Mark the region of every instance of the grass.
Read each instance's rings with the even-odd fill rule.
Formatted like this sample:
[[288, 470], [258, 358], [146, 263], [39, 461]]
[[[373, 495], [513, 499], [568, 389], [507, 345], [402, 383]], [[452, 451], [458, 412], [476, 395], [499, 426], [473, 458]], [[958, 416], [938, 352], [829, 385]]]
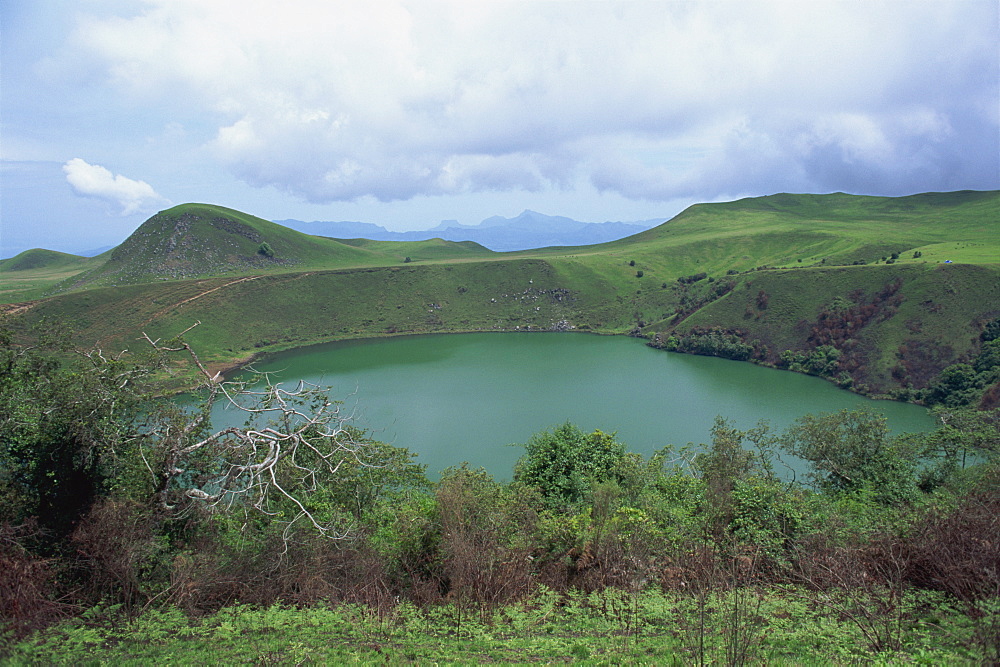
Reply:
[[980, 264], [995, 264], [1000, 263], [997, 253], [997, 247], [993, 244], [981, 242], [942, 242], [916, 247], [913, 251], [918, 251], [923, 255], [919, 258], [901, 257], [901, 263], [924, 263], [939, 264], [947, 262], [953, 263]]
[[56, 285], [82, 272], [99, 265], [107, 259], [106, 255], [89, 258], [41, 249], [32, 249], [21, 253], [14, 257], [0, 261], [0, 303], [11, 303], [27, 301], [42, 298]]
[[215, 371], [265, 350], [275, 350], [331, 340], [416, 333], [548, 329], [563, 319], [576, 316], [578, 306], [572, 294], [556, 293], [561, 284], [550, 264], [532, 259], [480, 264], [470, 263], [294, 273], [237, 278], [217, 278], [100, 288], [43, 299], [29, 310], [34, 320], [61, 321], [79, 341], [89, 341], [104, 349], [136, 349], [142, 331], [156, 338], [169, 338], [197, 322], [202, 322], [186, 337]]
[[[939, 368], [962, 358], [976, 345], [980, 322], [1000, 314], [1000, 265], [926, 264], [914, 262], [892, 265], [857, 266], [758, 272], [739, 276], [738, 287], [724, 298], [707, 305], [678, 326], [677, 331], [688, 331], [697, 326], [710, 326], [722, 323], [745, 330], [748, 338], [761, 340], [774, 352], [803, 349], [810, 328], [822, 311], [850, 301], [851, 295], [859, 289], [866, 299], [894, 281], [901, 280], [901, 304], [895, 310], [887, 309], [855, 336], [868, 358], [868, 382], [876, 393], [887, 391], [894, 384], [890, 373], [899, 361], [898, 352], [904, 343], [932, 345], [941, 357], [935, 365]], [[763, 292], [769, 296], [767, 308], [757, 307], [757, 296]]]
[[341, 243], [368, 250], [390, 258], [394, 258], [396, 262], [405, 262], [405, 257], [410, 257], [412, 262], [432, 261], [437, 260], [474, 261], [486, 258], [497, 253], [471, 241], [458, 242], [446, 241], [438, 238], [428, 240], [407, 242], [393, 241], [376, 241], [364, 239], [340, 240]]
[[[130, 347], [142, 331], [166, 337], [201, 321], [190, 340], [217, 367], [236, 364], [254, 354], [330, 340], [413, 333], [544, 329], [561, 326], [606, 333], [670, 334], [701, 326], [739, 329], [767, 344], [772, 355], [808, 347], [809, 328], [826, 306], [859, 290], [870, 295], [892, 281], [902, 279], [903, 305], [866, 328], [859, 341], [866, 361], [859, 377], [875, 393], [899, 388], [891, 373], [903, 344], [933, 359], [930, 375], [969, 352], [983, 323], [1000, 315], [1000, 193], [966, 191], [893, 198], [844, 195], [780, 195], [693, 206], [661, 226], [615, 242], [590, 246], [496, 253], [475, 244], [436, 240], [412, 242], [343, 241], [305, 235], [248, 214], [205, 204], [184, 204], [155, 215], [118, 248], [93, 261], [33, 253], [0, 264], [0, 295], [10, 304], [48, 294], [5, 318], [21, 331], [43, 318], [67, 323], [81, 346], [97, 341], [108, 350]], [[733, 281], [736, 287], [721, 299], [708, 298], [717, 281]], [[711, 278], [682, 286], [677, 278], [702, 273]], [[754, 305], [761, 289], [772, 298], [767, 310]], [[273, 255], [260, 254], [265, 242]]]
[[[385, 663], [390, 664], [478, 664], [485, 663], [519, 664], [566, 662], [582, 664], [703, 664], [725, 662], [727, 654], [761, 664], [790, 665], [913, 664], [976, 664], [976, 654], [962, 643], [962, 618], [939, 603], [925, 608], [917, 598], [907, 598], [906, 622], [898, 629], [898, 649], [874, 654], [863, 630], [825, 600], [823, 594], [792, 588], [741, 590], [741, 595], [752, 595], [754, 614], [734, 623], [730, 615], [734, 594], [713, 595], [702, 603], [694, 596], [649, 591], [632, 595], [619, 590], [561, 595], [544, 589], [527, 601], [490, 610], [463, 609], [456, 603], [420, 609], [403, 601], [380, 615], [368, 607], [346, 604], [301, 609], [230, 607], [204, 617], [187, 617], [175, 608], [150, 609], [134, 620], [123, 619], [115, 610], [94, 610], [85, 616], [41, 632], [12, 648], [7, 664], [305, 664]], [[738, 630], [745, 641], [737, 643]]]

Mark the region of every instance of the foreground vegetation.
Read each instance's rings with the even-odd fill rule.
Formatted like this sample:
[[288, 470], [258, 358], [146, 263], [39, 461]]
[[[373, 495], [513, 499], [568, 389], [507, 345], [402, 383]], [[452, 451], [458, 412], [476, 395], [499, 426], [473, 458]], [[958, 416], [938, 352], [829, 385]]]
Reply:
[[[562, 424], [527, 441], [509, 484], [461, 465], [447, 470], [432, 484], [406, 450], [378, 443], [352, 426], [318, 388], [220, 383], [183, 339], [143, 341], [149, 354], [111, 357], [94, 349], [73, 357], [53, 339], [28, 348], [0, 335], [0, 613], [3, 655], [14, 664], [107, 661], [319, 663], [358, 660], [474, 662], [587, 661], [595, 662], [852, 664], [860, 660], [928, 664], [987, 664], [1000, 660], [1000, 413], [939, 407], [940, 429], [892, 438], [881, 418], [866, 412], [806, 416], [783, 434], [765, 426], [740, 431], [721, 418], [698, 451], [665, 449], [646, 460], [609, 434]], [[186, 413], [150, 393], [156, 369], [190, 363], [204, 380], [205, 410]], [[212, 401], [236, 401], [248, 415], [247, 425], [213, 433], [205, 417]], [[782, 480], [771, 470], [774, 457], [791, 455], [811, 465], [807, 480]]]
[[901, 601], [903, 626], [891, 629], [900, 649], [874, 654], [868, 636], [874, 629], [855, 622], [839, 607], [840, 602], [802, 588], [775, 586], [712, 594], [703, 601], [688, 595], [650, 591], [631, 593], [613, 588], [587, 593], [576, 591], [562, 593], [543, 588], [531, 597], [470, 615], [453, 602], [423, 608], [405, 601], [381, 613], [370, 605], [346, 603], [298, 608], [276, 604], [268, 607], [234, 605], [205, 616], [190, 616], [175, 608], [153, 609], [131, 618], [115, 608], [97, 608], [17, 646], [8, 658], [11, 664], [81, 664], [99, 659], [105, 663], [182, 665], [195, 664], [252, 664], [441, 663], [450, 664], [578, 662], [582, 664], [858, 664], [979, 664], [984, 656], [975, 646], [976, 624], [935, 595], [909, 596]]

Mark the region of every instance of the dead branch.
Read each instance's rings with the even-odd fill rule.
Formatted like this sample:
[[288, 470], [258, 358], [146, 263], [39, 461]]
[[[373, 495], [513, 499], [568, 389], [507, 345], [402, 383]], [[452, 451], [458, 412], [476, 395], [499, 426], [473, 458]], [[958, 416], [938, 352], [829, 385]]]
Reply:
[[[153, 429], [144, 447], [157, 450], [141, 452], [145, 463], [157, 479], [156, 490], [158, 505], [164, 512], [179, 513], [194, 502], [213, 511], [254, 510], [286, 523], [286, 536], [292, 525], [304, 520], [325, 537], [344, 538], [348, 533], [323, 519], [310, 503], [310, 495], [334, 478], [346, 460], [364, 466], [376, 465], [367, 459], [366, 439], [357, 437], [358, 430], [350, 427], [352, 416], [341, 411], [341, 404], [330, 400], [324, 387], [300, 381], [291, 389], [273, 381], [269, 374], [261, 374], [252, 381], [228, 381], [209, 373], [189, 344], [179, 338], [164, 342], [143, 333], [143, 339], [158, 352], [186, 352], [204, 380], [205, 403], [196, 415], [187, 415], [180, 423], [168, 421]], [[217, 403], [244, 415], [245, 426], [229, 426], [203, 435]]]

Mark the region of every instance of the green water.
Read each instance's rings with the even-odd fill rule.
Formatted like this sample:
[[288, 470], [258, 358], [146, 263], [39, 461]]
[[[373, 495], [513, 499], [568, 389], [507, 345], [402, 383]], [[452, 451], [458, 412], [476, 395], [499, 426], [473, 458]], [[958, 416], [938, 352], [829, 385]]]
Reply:
[[277, 372], [277, 381], [304, 380], [333, 387], [332, 395], [356, 415], [356, 423], [372, 431], [375, 438], [415, 451], [434, 478], [443, 468], [466, 461], [474, 467], [482, 466], [499, 478], [508, 479], [522, 449], [508, 444], [526, 442], [533, 433], [570, 421], [587, 430], [615, 431], [629, 449], [647, 455], [664, 446], [706, 443], [716, 414], [730, 419], [740, 428], [750, 428], [763, 418], [781, 430], [801, 415], [867, 406], [885, 414], [896, 433], [930, 429], [934, 423], [923, 408], [902, 403], [867, 400], [817, 378], [720, 359], [668, 353], [650, 348], [637, 339], [564, 333], [531, 334], [468, 334], [407, 337], [328, 344], [282, 353], [257, 364], [257, 370]]

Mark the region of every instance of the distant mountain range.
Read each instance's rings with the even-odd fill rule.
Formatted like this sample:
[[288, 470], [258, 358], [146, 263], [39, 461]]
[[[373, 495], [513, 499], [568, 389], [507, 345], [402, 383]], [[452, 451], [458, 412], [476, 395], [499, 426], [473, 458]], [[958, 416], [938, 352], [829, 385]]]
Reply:
[[439, 238], [450, 241], [472, 241], [495, 251], [513, 251], [555, 246], [569, 246], [588, 245], [613, 241], [641, 232], [663, 223], [666, 219], [656, 219], [628, 222], [587, 223], [560, 216], [552, 216], [526, 210], [514, 218], [495, 216], [486, 219], [477, 225], [463, 225], [453, 220], [445, 220], [432, 229], [422, 231], [392, 232], [377, 224], [346, 221], [337, 222], [325, 221], [306, 222], [294, 219], [274, 220], [279, 224], [307, 234], [343, 239], [362, 238], [379, 241], [418, 241]]

